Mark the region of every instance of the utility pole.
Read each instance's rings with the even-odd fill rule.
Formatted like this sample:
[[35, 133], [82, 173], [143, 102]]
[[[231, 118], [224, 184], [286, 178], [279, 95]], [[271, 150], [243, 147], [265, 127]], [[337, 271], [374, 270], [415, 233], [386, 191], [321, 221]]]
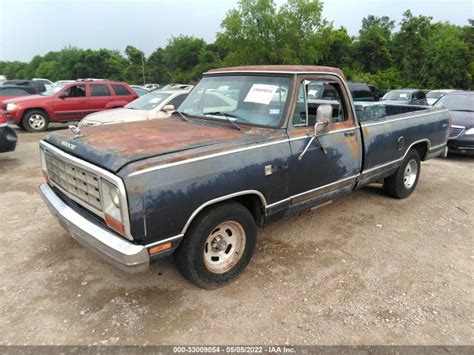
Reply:
[[143, 85], [147, 84], [146, 83], [145, 74], [145, 70], [144, 55], [142, 51], [142, 69], [143, 81]]

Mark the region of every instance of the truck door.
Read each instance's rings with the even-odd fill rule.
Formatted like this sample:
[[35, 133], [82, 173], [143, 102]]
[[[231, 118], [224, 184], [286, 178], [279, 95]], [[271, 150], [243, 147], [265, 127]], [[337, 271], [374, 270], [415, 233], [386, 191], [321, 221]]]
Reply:
[[83, 107], [86, 101], [86, 88], [84, 84], [77, 84], [69, 87], [55, 98], [53, 105], [55, 117], [52, 117], [53, 120], [65, 121], [76, 120], [83, 118], [82, 110], [83, 112]]
[[[291, 151], [290, 168], [290, 210], [296, 210], [314, 205], [351, 191], [360, 172], [362, 161], [362, 145], [360, 131], [356, 124], [356, 120], [351, 106], [351, 102], [348, 98], [350, 94], [339, 78], [331, 75], [322, 75], [318, 76], [302, 76], [299, 80], [298, 96], [295, 105], [288, 127]], [[321, 105], [331, 105], [333, 109], [331, 118], [326, 129], [310, 143], [314, 130], [317, 108]]]

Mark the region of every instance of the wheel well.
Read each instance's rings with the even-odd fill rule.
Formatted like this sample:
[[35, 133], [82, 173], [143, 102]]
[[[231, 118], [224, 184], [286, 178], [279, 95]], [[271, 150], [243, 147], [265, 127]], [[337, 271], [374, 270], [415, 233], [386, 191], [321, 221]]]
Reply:
[[217, 200], [207, 205], [206, 204], [198, 208], [191, 216], [188, 220], [183, 230], [183, 235], [189, 227], [193, 222], [197, 216], [207, 209], [216, 207], [218, 204], [227, 202], [232, 201], [239, 203], [247, 208], [254, 218], [257, 225], [262, 226], [264, 222], [264, 203], [259, 195], [252, 193], [248, 193], [248, 194], [230, 197], [226, 199], [222, 200]]
[[257, 195], [253, 194], [249, 194], [245, 195], [239, 196], [230, 199], [237, 202], [241, 204], [248, 209], [253, 216], [256, 224], [260, 226], [263, 225], [264, 219], [264, 215], [263, 211], [264, 207], [261, 200]]
[[41, 108], [29, 108], [25, 110], [22, 116], [22, 121], [23, 119], [28, 113], [28, 112], [33, 111], [41, 111], [45, 113], [48, 119], [50, 118], [48, 113], [45, 109]]
[[420, 160], [424, 161], [428, 150], [428, 142], [425, 141], [423, 142], [418, 143], [411, 147], [411, 149], [415, 149], [418, 153], [420, 157]]

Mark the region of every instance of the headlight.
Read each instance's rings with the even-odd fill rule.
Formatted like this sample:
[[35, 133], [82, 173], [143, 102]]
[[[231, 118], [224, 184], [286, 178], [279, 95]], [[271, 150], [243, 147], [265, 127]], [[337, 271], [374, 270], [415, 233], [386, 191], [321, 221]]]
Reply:
[[9, 111], [14, 111], [17, 107], [17, 105], [13, 103], [8, 103], [6, 107], [6, 110]]
[[104, 180], [101, 180], [102, 196], [103, 210], [105, 222], [112, 228], [118, 232], [124, 235], [124, 229], [122, 213], [121, 208], [120, 197], [120, 193], [117, 187], [111, 184]]
[[474, 128], [471, 128], [469, 129], [465, 132], [465, 135], [474, 135]]

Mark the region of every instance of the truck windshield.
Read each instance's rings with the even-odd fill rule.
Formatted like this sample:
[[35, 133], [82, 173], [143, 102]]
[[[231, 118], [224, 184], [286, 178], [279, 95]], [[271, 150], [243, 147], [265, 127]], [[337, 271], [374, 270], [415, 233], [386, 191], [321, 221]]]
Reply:
[[221, 75], [217, 76], [204, 77], [192, 91], [178, 109], [183, 114], [200, 118], [208, 118], [239, 123], [271, 127], [279, 127], [286, 106], [291, 80], [289, 76], [239, 75]]
[[164, 100], [168, 98], [171, 94], [169, 93], [153, 92], [140, 97], [125, 106], [125, 108], [129, 109], [140, 110], [151, 110], [162, 104]]

